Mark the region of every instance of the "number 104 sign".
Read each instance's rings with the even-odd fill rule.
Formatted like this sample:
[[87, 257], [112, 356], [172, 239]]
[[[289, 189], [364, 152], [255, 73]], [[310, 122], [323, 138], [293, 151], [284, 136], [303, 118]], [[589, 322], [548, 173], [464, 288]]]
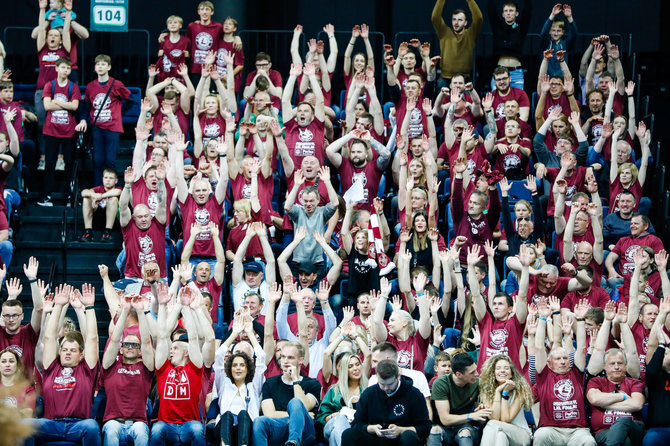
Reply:
[[119, 32], [126, 32], [128, 29], [128, 0], [91, 0], [91, 30], [96, 31]]

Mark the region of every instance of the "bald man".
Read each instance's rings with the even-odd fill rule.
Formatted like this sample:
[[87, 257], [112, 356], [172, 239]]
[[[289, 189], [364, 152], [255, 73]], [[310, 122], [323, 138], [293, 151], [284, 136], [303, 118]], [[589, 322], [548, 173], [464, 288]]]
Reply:
[[126, 253], [126, 262], [124, 274], [126, 280], [122, 281], [122, 288], [131, 283], [142, 282], [142, 268], [144, 264], [151, 262], [157, 263], [161, 272], [167, 271], [165, 252], [165, 229], [167, 218], [166, 210], [167, 194], [165, 183], [165, 167], [161, 164], [156, 170], [156, 178], [158, 182], [156, 207], [154, 216], [146, 204], [137, 204], [131, 213], [129, 205], [132, 185], [134, 181], [134, 176], [131, 168], [127, 169], [124, 176], [124, 188], [119, 200], [120, 221]]

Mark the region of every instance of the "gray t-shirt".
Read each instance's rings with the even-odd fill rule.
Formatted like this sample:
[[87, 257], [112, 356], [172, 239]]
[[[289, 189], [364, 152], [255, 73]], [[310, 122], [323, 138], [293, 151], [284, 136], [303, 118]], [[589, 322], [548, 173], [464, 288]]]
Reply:
[[295, 230], [306, 225], [307, 233], [305, 238], [296, 248], [293, 253], [293, 261], [297, 263], [310, 262], [315, 264], [323, 262], [323, 249], [317, 244], [312, 235], [315, 230], [323, 233], [329, 219], [334, 215], [336, 209], [328, 203], [324, 206], [319, 206], [311, 217], [308, 217], [303, 206], [295, 204], [288, 213], [290, 219], [293, 224]]

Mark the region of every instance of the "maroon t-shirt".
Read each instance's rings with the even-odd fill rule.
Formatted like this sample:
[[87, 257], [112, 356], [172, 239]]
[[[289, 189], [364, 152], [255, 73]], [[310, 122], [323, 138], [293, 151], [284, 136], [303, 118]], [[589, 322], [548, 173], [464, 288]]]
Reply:
[[34, 330], [31, 324], [22, 325], [17, 333], [12, 335], [8, 334], [5, 327], [0, 328], [0, 350], [4, 350], [5, 348], [9, 348], [18, 353], [22, 360], [26, 376], [32, 374], [35, 364], [35, 350], [39, 335]]
[[159, 68], [158, 78], [158, 82], [161, 82], [170, 76], [181, 80], [181, 77], [178, 73], [178, 69], [179, 65], [186, 62], [185, 52], [190, 50], [190, 41], [186, 36], [180, 35], [178, 40], [174, 43], [170, 40], [170, 36], [167, 36], [163, 42], [159, 44], [159, 49], [163, 50], [163, 56], [159, 58], [156, 64], [157, 68]]
[[[96, 186], [92, 189], [94, 193], [104, 194], [104, 193], [108, 192], [103, 185], [99, 185], [101, 186]], [[107, 198], [102, 198], [97, 206], [102, 207], [106, 206]], [[114, 189], [121, 190], [123, 189], [120, 187], [116, 187], [116, 186], [112, 188]]]
[[56, 67], [56, 62], [60, 57], [68, 58], [70, 54], [62, 45], [57, 50], [50, 50], [46, 44], [38, 53], [39, 72], [36, 86], [37, 90], [43, 89], [46, 83], [57, 78]]
[[566, 308], [572, 312], [579, 301], [579, 300], [587, 298], [591, 307], [599, 307], [604, 309], [606, 304], [610, 301], [610, 297], [608, 292], [598, 286], [592, 286], [589, 292], [585, 293], [585, 294], [579, 291], [569, 292], [561, 301], [561, 308]]
[[210, 314], [212, 318], [213, 323], [217, 323], [218, 308], [223, 284], [217, 284], [216, 280], [213, 276], [210, 280], [203, 285], [199, 283], [195, 283], [198, 288], [202, 291], [208, 292], [212, 297], [212, 308]]
[[398, 367], [412, 369], [423, 372], [425, 360], [427, 356], [427, 349], [430, 342], [430, 338], [423, 338], [418, 331], [415, 334], [404, 341], [400, 341], [394, 336], [389, 334], [386, 340], [397, 348]]
[[[507, 145], [508, 149], [504, 155], [497, 151], [495, 157], [494, 169], [500, 172], [506, 173], [511, 170], [519, 171], [526, 174], [529, 174], [529, 158], [525, 156], [518, 150], [516, 152], [512, 152], [509, 147], [512, 143], [508, 142], [507, 138], [496, 140], [495, 144], [502, 144]], [[522, 139], [519, 137], [516, 142], [519, 146], [532, 150], [530, 141]]]
[[400, 133], [403, 125], [404, 119], [409, 119], [409, 123], [407, 136], [409, 140], [423, 135], [428, 133], [427, 118], [421, 106], [421, 102], [424, 100], [422, 94], [417, 100], [415, 108], [407, 115], [406, 106], [407, 102], [406, 99], [401, 99], [396, 105], [397, 129], [397, 136], [400, 137]]
[[[616, 410], [603, 409], [594, 405], [590, 405], [591, 411], [591, 427], [596, 434], [606, 429], [611, 428], [613, 423], [620, 418], [630, 418], [634, 420], [642, 422], [643, 420], [640, 412], [633, 413]], [[616, 393], [615, 386], [619, 386], [618, 390], [630, 396], [634, 393], [640, 393], [644, 395], [645, 386], [642, 381], [628, 377], [625, 378], [623, 382], [615, 384], [604, 376], [601, 376], [590, 379], [587, 386], [587, 394], [590, 389], [597, 389], [605, 393]]]
[[573, 258], [566, 260], [564, 258], [564, 244], [562, 236], [556, 238], [556, 247], [559, 252], [559, 258], [561, 263], [565, 261], [572, 263], [576, 266], [576, 258], [577, 246], [583, 241], [587, 242], [593, 246], [595, 243], [595, 239], [592, 228], [593, 227], [589, 226], [584, 234], [580, 235], [573, 235], [572, 241], [573, 247]]
[[[271, 68], [268, 72], [268, 76], [271, 82], [274, 87], [282, 87], [283, 85], [281, 74], [277, 71]], [[269, 92], [273, 107], [281, 110], [281, 97], [272, 95]], [[245, 82], [245, 86], [251, 85], [255, 78], [258, 70], [255, 70], [248, 74]]]
[[16, 114], [12, 121], [12, 125], [14, 128], [19, 138], [19, 142], [24, 142], [25, 137], [22, 125], [22, 110], [18, 102], [11, 102], [6, 104], [0, 100], [0, 111], [2, 114], [0, 121], [0, 132], [8, 133], [7, 132], [6, 126], [3, 115], [12, 109], [16, 111]]
[[[273, 175], [266, 178], [260, 172], [257, 178], [258, 184], [258, 197], [261, 208], [260, 213], [261, 221], [268, 225], [271, 224], [272, 198], [274, 187]], [[240, 171], [235, 178], [230, 181], [234, 201], [242, 199], [251, 199], [251, 179], [247, 179]]]
[[[98, 364], [91, 369], [83, 358], [75, 368], [62, 367], [57, 357], [44, 371], [43, 378], [44, 418], [50, 419], [61, 418], [78, 418], [85, 419], [90, 418], [93, 396], [98, 369]], [[145, 402], [143, 407], [147, 406]]]
[[114, 364], [109, 368], [101, 371], [103, 385], [107, 396], [107, 400], [103, 422], [116, 418], [131, 419], [147, 423], [146, 410], [147, 399], [151, 388], [153, 374], [144, 364], [141, 360], [134, 364], [124, 364], [120, 355]]
[[[619, 256], [619, 274], [624, 277], [624, 282], [630, 282], [630, 277], [635, 269], [634, 257], [638, 249], [643, 246], [650, 246], [655, 252], [659, 252], [664, 249], [662, 241], [657, 236], [647, 233], [638, 237], [628, 236], [619, 239], [612, 252]], [[628, 290], [629, 286], [624, 283], [624, 290]]]
[[197, 368], [190, 360], [185, 366], [173, 367], [167, 359], [162, 367], [157, 370], [157, 379], [158, 395], [160, 401], [158, 419], [165, 422], [182, 424], [188, 421], [200, 420], [199, 407], [199, 399], [203, 377], [203, 367]]
[[[471, 177], [471, 181], [470, 184], [476, 183], [475, 179], [475, 175], [477, 168], [482, 166], [482, 163], [488, 159], [488, 154], [483, 144], [479, 144], [470, 152], [465, 152], [468, 165], [467, 169]], [[460, 141], [455, 141], [451, 148], [447, 148], [445, 143], [441, 144], [438, 154], [438, 158], [448, 160], [450, 168], [451, 177], [454, 178], [453, 166], [459, 154], [460, 146]]]
[[[526, 139], [531, 140], [533, 136], [533, 131], [531, 127], [527, 122], [517, 118], [521, 130], [520, 137]], [[496, 119], [496, 127], [497, 129], [496, 138], [501, 138], [505, 137], [505, 130], [506, 118]]]
[[529, 279], [529, 286], [527, 294], [527, 303], [530, 304], [531, 302], [537, 304], [541, 297], [546, 297], [555, 296], [562, 300], [567, 295], [570, 278], [562, 277], [558, 277], [555, 288], [547, 294], [542, 293], [539, 289], [537, 283], [537, 278], [532, 275]]
[[[585, 180], [587, 171], [587, 167], [578, 166], [574, 166], [572, 175], [564, 177], [568, 187], [565, 200], [566, 214], [568, 208], [570, 208], [573, 195], [578, 192], [586, 192]], [[552, 188], [558, 174], [560, 172], [560, 168], [546, 168], [547, 172], [545, 178], [552, 186]], [[553, 197], [553, 193], [550, 192], [547, 208], [547, 215], [553, 216], [555, 205]]]
[[189, 23], [186, 34], [186, 39], [190, 41], [191, 54], [191, 73], [201, 73], [202, 66], [205, 62], [205, 58], [210, 50], [216, 52], [218, 43], [223, 38], [223, 26], [220, 22], [211, 21], [207, 26], [200, 23], [193, 22]]
[[[162, 111], [162, 106], [163, 98], [158, 98], [159, 102], [159, 106], [154, 114], [153, 127], [154, 134], [160, 132], [163, 127], [168, 124], [168, 118]], [[187, 115], [182, 109], [180, 105], [178, 105], [174, 114], [177, 121], [179, 125], [180, 130], [184, 135], [188, 134], [190, 121], [190, 115]]]
[[225, 135], [225, 131], [226, 127], [225, 119], [217, 112], [215, 116], [209, 117], [204, 113], [200, 115], [199, 120], [200, 125], [202, 130], [202, 135], [203, 139], [214, 139], [219, 137]]
[[[47, 111], [46, 119], [44, 123], [43, 134], [59, 138], [70, 138], [74, 136], [77, 123], [74, 111], [62, 110]], [[81, 100], [81, 93], [77, 84], [67, 80], [65, 86], [61, 86], [56, 78], [55, 83], [55, 91], [52, 91], [53, 82], [47, 82], [44, 86], [42, 98], [49, 98], [64, 102], [69, 102], [73, 100]], [[72, 91], [71, 96], [69, 95], [70, 83]]]
[[[299, 330], [298, 331], [297, 313], [287, 314], [287, 322], [291, 331], [294, 335], [298, 336]], [[312, 316], [317, 320], [319, 326], [317, 334], [317, 339], [322, 339], [325, 329], [325, 322], [324, 317], [320, 314], [312, 312]]]
[[[649, 337], [651, 330], [645, 328], [637, 319], [631, 328], [632, 333], [634, 337], [638, 354], [640, 365], [640, 379], [643, 380], [646, 374], [646, 356], [647, 354]], [[625, 392], [629, 395], [631, 393]]]
[[363, 167], [355, 167], [349, 158], [343, 158], [339, 170], [342, 189], [344, 193], [357, 181], [362, 179], [364, 199], [358, 203], [358, 208], [368, 209], [372, 204], [374, 199], [377, 195], [379, 189], [380, 181], [383, 172], [378, 169], [376, 161], [367, 161]]
[[[97, 121], [96, 126], [102, 129], [120, 133], [123, 133], [122, 112], [122, 101], [128, 99], [130, 92], [121, 81], [115, 79], [110, 76], [108, 81], [102, 84], [96, 79], [88, 84], [85, 93], [85, 100], [91, 104], [90, 115], [91, 123], [98, 113], [98, 110], [102, 107]], [[113, 81], [114, 81], [110, 94], [103, 105], [103, 101]]]
[[509, 87], [509, 93], [505, 96], [501, 96], [499, 90], [495, 90], [492, 92], [493, 96], [493, 103], [492, 107], [494, 111], [496, 119], [505, 119], [504, 108], [504, 103], [508, 100], [513, 99], [517, 101], [520, 107], [530, 107], [530, 102], [527, 95], [523, 89], [519, 89], [515, 87]]
[[285, 131], [285, 140], [292, 160], [297, 167], [302, 166], [302, 160], [308, 156], [314, 156], [319, 160], [319, 164], [323, 166], [325, 153], [324, 146], [324, 122], [314, 117], [311, 123], [304, 127], [300, 127], [294, 117], [284, 123]]
[[[226, 42], [225, 40], [221, 39], [218, 44], [218, 49], [216, 57], [216, 63], [220, 78], [226, 79], [227, 73], [227, 66], [224, 60], [223, 55], [224, 51], [227, 51], [232, 54], [234, 59], [233, 64], [233, 68], [240, 66], [244, 66], [244, 53], [242, 49], [238, 50], [234, 49], [234, 41]], [[236, 75], [234, 76], [235, 86], [235, 92], [237, 93], [241, 85], [242, 72], [241, 71]]]
[[540, 402], [540, 418], [539, 427], [580, 428], [589, 428], [585, 417], [584, 378], [583, 374], [574, 365], [567, 374], [557, 374], [545, 366], [541, 373], [537, 374], [536, 383], [533, 389], [535, 400]]
[[621, 211], [619, 209], [618, 202], [621, 192], [628, 190], [635, 196], [635, 203], [634, 212], [638, 212], [640, 200], [643, 195], [642, 185], [641, 187], [639, 180], [636, 180], [630, 187], [626, 188], [623, 187], [618, 176], [617, 176], [614, 181], [610, 182], [609, 205], [608, 215], [609, 214]]
[[203, 205], [198, 205], [189, 193], [184, 203], [180, 203], [182, 218], [183, 238], [186, 242], [190, 237], [191, 225], [198, 222], [201, 226], [202, 230], [196, 238], [192, 253], [193, 256], [206, 256], [215, 257], [214, 243], [212, 239], [212, 235], [209, 229], [210, 220], [220, 227], [220, 219], [223, 209], [223, 202], [219, 204], [214, 193]]
[[523, 343], [523, 337], [524, 325], [520, 323], [515, 314], [513, 314], [505, 321], [499, 320], [495, 320], [491, 314], [487, 311], [482, 320], [478, 323], [481, 336], [481, 347], [479, 351], [478, 363], [478, 370], [480, 370], [485, 361], [492, 356], [499, 354], [504, 354], [509, 356], [517, 369], [522, 370], [520, 363], [519, 354], [520, 348]]
[[[231, 251], [236, 252], [245, 236], [248, 228], [251, 222], [247, 222], [242, 224], [238, 224], [229, 231], [228, 237], [226, 245], [226, 249]], [[248, 257], [258, 257], [263, 258], [263, 253], [261, 244], [257, 236], [251, 237], [251, 239], [247, 248], [246, 255]]]
[[550, 113], [556, 108], [560, 106], [562, 110], [563, 115], [569, 116], [571, 112], [570, 103], [568, 97], [564, 92], [558, 98], [554, 98], [549, 94], [546, 95], [545, 105], [544, 110], [542, 116], [546, 120]]
[[[144, 178], [141, 178], [132, 184], [132, 196], [133, 206], [137, 206], [139, 204], [146, 204], [148, 207], [153, 218], [155, 215], [158, 203], [158, 198], [157, 191], [150, 191], [146, 184]], [[169, 221], [170, 213], [170, 205], [175, 189], [169, 185], [170, 184], [165, 180], [165, 185], [167, 193], [166, 204], [166, 214]]]
[[142, 278], [142, 266], [147, 263], [153, 262], [157, 263], [160, 269], [161, 275], [167, 275], [165, 252], [165, 225], [160, 223], [153, 217], [150, 227], [147, 230], [143, 231], [138, 228], [134, 221], [130, 221], [126, 226], [122, 228], [123, 239], [127, 257], [125, 269], [125, 277]]
[[[322, 86], [321, 91], [324, 97], [324, 106], [331, 106], [332, 96], [332, 88], [326, 91]], [[305, 94], [301, 93], [298, 88], [298, 92], [297, 103], [305, 101]], [[296, 81], [296, 85], [300, 86], [304, 75], [300, 74]], [[329, 73], [328, 75], [332, 82], [333, 73]], [[320, 79], [322, 75], [319, 71], [316, 76]], [[307, 82], [309, 86], [309, 81], [307, 81]]]
[[[277, 145], [275, 140], [273, 136], [269, 133], [264, 136], [262, 136], [259, 131], [258, 135], [262, 143], [266, 144], [267, 138], [272, 138], [272, 148], [273, 152], [272, 156], [271, 167], [273, 171], [277, 171]], [[258, 155], [255, 150], [255, 144], [253, 138], [246, 138], [245, 146], [246, 148], [246, 155], [253, 157], [254, 159], [258, 159], [262, 161]], [[264, 149], [267, 149], [267, 144]]]

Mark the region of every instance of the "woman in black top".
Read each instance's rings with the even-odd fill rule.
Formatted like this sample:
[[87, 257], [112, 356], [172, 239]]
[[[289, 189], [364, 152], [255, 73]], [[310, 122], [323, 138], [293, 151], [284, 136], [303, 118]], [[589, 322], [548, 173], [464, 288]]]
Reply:
[[364, 230], [355, 225], [351, 228], [351, 223], [354, 204], [350, 202], [347, 206], [341, 229], [342, 247], [348, 256], [349, 274], [349, 285], [347, 294], [350, 302], [355, 300], [360, 293], [367, 292], [372, 289], [379, 289], [379, 273], [380, 269], [376, 261], [368, 256], [369, 246], [368, 230]]
[[516, 223], [512, 221], [509, 207], [508, 194], [512, 186], [505, 177], [499, 182], [500, 186], [502, 201], [502, 208], [503, 226], [507, 238], [508, 248], [507, 256], [511, 256], [518, 255], [521, 244], [536, 244], [537, 241], [542, 239], [544, 231], [542, 217], [542, 210], [537, 189], [536, 181], [534, 176], [529, 175], [524, 186], [531, 192], [533, 203], [533, 212], [535, 219], [534, 223], [530, 217], [517, 218]]

